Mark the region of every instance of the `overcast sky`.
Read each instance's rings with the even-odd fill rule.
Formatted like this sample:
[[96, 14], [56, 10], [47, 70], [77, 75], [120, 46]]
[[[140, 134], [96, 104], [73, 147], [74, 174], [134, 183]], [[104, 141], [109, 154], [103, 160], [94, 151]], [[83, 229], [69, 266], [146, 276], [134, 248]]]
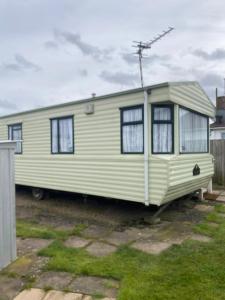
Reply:
[[223, 93], [223, 79], [225, 75], [225, 0], [204, 1], [182, 0], [128, 0], [124, 1], [116, 0], [0, 0], [0, 114], [6, 114], [29, 109], [88, 97], [93, 93], [100, 95], [133, 88], [140, 86], [139, 72], [137, 58], [133, 55], [132, 40], [140, 40], [147, 41], [169, 26], [175, 27], [174, 31], [152, 47], [151, 51], [145, 52], [150, 56], [144, 62], [144, 84], [149, 85], [166, 81], [195, 80], [199, 81], [212, 100], [215, 100], [215, 87], [219, 88], [220, 93]]

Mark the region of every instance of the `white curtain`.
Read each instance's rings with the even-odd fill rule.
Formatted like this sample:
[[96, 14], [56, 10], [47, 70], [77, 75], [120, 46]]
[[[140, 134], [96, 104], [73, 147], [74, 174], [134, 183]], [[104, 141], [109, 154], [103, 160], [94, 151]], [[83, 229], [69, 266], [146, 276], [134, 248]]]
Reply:
[[139, 125], [131, 125], [123, 126], [123, 152], [133, 152], [137, 153], [139, 152], [143, 152], [143, 125], [141, 124], [137, 124]]
[[57, 153], [59, 149], [58, 148], [58, 130], [57, 123], [58, 125], [58, 120], [52, 120], [52, 151], [53, 153]]
[[[153, 125], [153, 152], [156, 153], [168, 153], [172, 152], [172, 145], [173, 141], [172, 132], [172, 124], [170, 123], [156, 123], [154, 124]], [[156, 121], [171, 121], [172, 116], [171, 115], [171, 109], [168, 107], [154, 107], [154, 117], [153, 124], [155, 120]]]
[[156, 153], [168, 153], [172, 152], [172, 141], [173, 143], [172, 136], [172, 124], [154, 124], [153, 127], [153, 152]]
[[21, 153], [22, 151], [22, 144], [21, 142], [22, 138], [22, 134], [21, 129], [15, 129], [17, 130], [13, 130], [13, 140], [17, 141], [16, 146], [16, 153]]
[[124, 123], [129, 122], [143, 121], [142, 120], [142, 108], [137, 108], [133, 109], [128, 109], [124, 111], [123, 112], [123, 121]]
[[154, 120], [166, 121], [170, 121], [171, 119], [171, 109], [167, 107], [155, 107], [154, 110]]
[[67, 118], [69, 119], [63, 119], [59, 121], [59, 131], [60, 141], [59, 139], [60, 147], [60, 152], [72, 152], [73, 150], [73, 123], [72, 118]]
[[143, 151], [143, 123], [139, 124], [127, 124], [126, 126], [126, 123], [131, 122], [142, 122], [143, 120], [142, 112], [142, 108], [135, 108], [133, 109], [128, 109], [124, 111], [123, 112], [123, 119], [122, 136], [123, 148], [123, 152], [128, 153], [142, 153]]
[[207, 144], [208, 142], [208, 118], [192, 112], [185, 109], [180, 108], [179, 112], [180, 118], [180, 152], [182, 153], [203, 152], [207, 152], [208, 148]]
[[22, 129], [21, 125], [12, 125], [10, 126], [9, 127], [9, 140], [12, 140], [17, 141], [16, 146], [15, 153], [22, 153], [22, 141], [21, 143], [22, 137]]

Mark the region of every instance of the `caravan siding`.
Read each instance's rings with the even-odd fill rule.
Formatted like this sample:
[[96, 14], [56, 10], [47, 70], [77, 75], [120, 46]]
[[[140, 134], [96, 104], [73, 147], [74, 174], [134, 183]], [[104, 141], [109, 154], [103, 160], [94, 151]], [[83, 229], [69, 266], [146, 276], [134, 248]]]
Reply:
[[[88, 115], [84, 114], [85, 103], [76, 104], [27, 114], [22, 114], [18, 116], [2, 119], [0, 123], [0, 135], [1, 139], [7, 139], [7, 125], [15, 123], [23, 123], [23, 155], [16, 155], [16, 184], [76, 192], [116, 198], [134, 201], [144, 201], [144, 159], [142, 154], [136, 155], [124, 155], [120, 153], [120, 107], [130, 106], [143, 103], [143, 92], [100, 100], [94, 102], [95, 108], [94, 114]], [[50, 118], [58, 117], [67, 115], [74, 115], [74, 132], [75, 154], [61, 154], [51, 155]]]
[[211, 101], [206, 101], [207, 97], [205, 93], [202, 89], [200, 85], [196, 82], [197, 83], [175, 84], [171, 84], [169, 89], [170, 99], [173, 99], [174, 102], [182, 106], [187, 107], [193, 110], [209, 116], [213, 118], [215, 115], [215, 108]]
[[[212, 155], [208, 154], [179, 154], [179, 107], [185, 107], [213, 117], [215, 109], [199, 85], [194, 82], [191, 83], [166, 83], [148, 88], [148, 98], [149, 106], [148, 110], [149, 122], [148, 126], [149, 148], [149, 172], [148, 177], [149, 199], [145, 202], [144, 154], [121, 154], [120, 108], [127, 107], [144, 103], [144, 95], [143, 90], [133, 90], [125, 93], [99, 97], [79, 102], [68, 103], [55, 107], [44, 108], [7, 117], [0, 118], [0, 139], [7, 139], [7, 124], [22, 123], [23, 129], [23, 155], [16, 155], [16, 183], [23, 185], [109, 197], [132, 201], [159, 205], [201, 188], [206, 187], [213, 173]], [[151, 135], [151, 103], [174, 103], [174, 154], [152, 154]], [[51, 154], [51, 143], [50, 118], [74, 115], [74, 134], [75, 154]], [[84, 114], [87, 101], [94, 103], [94, 113], [89, 115]], [[195, 163], [201, 167], [201, 174], [196, 177], [192, 174]]]

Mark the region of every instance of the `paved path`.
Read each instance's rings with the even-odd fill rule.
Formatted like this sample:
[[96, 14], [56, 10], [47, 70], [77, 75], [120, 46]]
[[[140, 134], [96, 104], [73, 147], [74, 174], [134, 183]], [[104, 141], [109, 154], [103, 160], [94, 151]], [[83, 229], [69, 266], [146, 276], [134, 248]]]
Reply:
[[[91, 296], [79, 294], [77, 293], [66, 293], [59, 291], [53, 290], [46, 292], [45, 291], [41, 289], [37, 289], [33, 288], [34, 289], [25, 290], [15, 297], [14, 300], [93, 300], [93, 298]], [[114, 300], [116, 299], [110, 298], [104, 298], [101, 300]]]

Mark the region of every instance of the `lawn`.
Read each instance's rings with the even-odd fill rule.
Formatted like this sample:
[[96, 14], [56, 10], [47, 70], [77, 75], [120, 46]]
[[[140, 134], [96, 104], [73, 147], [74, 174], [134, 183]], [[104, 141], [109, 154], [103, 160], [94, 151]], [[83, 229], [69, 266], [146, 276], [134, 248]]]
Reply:
[[225, 217], [225, 206], [215, 206], [215, 210], [207, 216], [203, 222], [193, 229], [198, 233], [205, 234], [213, 239], [209, 242], [201, 242], [189, 240], [180, 245], [174, 245], [168, 250], [163, 252], [159, 255], [150, 255], [131, 248], [127, 245], [119, 248], [116, 252], [108, 256], [101, 258], [94, 257], [87, 253], [85, 249], [74, 249], [65, 247], [61, 238], [57, 238], [51, 245], [39, 252], [39, 255], [51, 257], [47, 267], [48, 270], [64, 271], [72, 273], [75, 275], [91, 275], [117, 279], [120, 281], [119, 300], [202, 300], [220, 300], [225, 299]]

